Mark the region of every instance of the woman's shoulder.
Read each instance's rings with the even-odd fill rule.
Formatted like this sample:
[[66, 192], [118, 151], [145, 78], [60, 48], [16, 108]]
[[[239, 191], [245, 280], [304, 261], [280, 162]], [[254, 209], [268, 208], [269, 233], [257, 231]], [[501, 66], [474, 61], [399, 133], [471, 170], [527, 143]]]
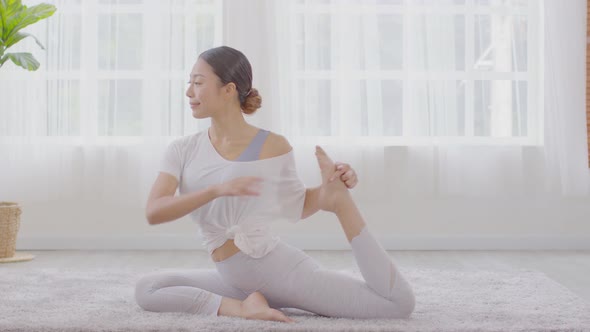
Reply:
[[260, 156], [261, 159], [275, 157], [283, 155], [289, 153], [293, 149], [291, 145], [286, 137], [280, 134], [268, 130], [268, 135], [263, 146]]

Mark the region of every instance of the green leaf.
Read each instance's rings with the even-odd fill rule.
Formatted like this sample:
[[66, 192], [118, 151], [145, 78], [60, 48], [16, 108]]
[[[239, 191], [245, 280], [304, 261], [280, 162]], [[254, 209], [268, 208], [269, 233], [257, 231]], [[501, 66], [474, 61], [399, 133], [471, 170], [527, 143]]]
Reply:
[[6, 55], [8, 58], [12, 60], [12, 62], [21, 67], [30, 71], [33, 71], [38, 69], [40, 64], [39, 63], [33, 56], [31, 53], [7, 53]]
[[45, 49], [43, 45], [41, 43], [36, 37], [29, 33], [17, 32], [17, 33], [13, 35], [8, 39], [10, 40], [6, 40], [6, 44], [5, 47], [7, 48], [15, 44], [21, 40], [27, 37], [31, 37], [35, 39], [36, 43], [43, 49]]
[[[26, 6], [22, 6], [22, 10], [18, 11], [18, 14], [12, 16], [8, 16], [8, 20], [4, 26], [3, 37], [3, 41], [8, 42], [12, 36], [25, 27], [50, 16], [56, 11], [56, 7], [50, 4], [46, 4], [42, 3], [29, 8]], [[1, 1], [17, 1], [15, 0], [0, 0]]]
[[3, 39], [4, 23], [2, 12], [4, 11], [4, 5], [2, 1], [0, 0], [0, 46], [2, 46], [4, 44]]
[[0, 39], [5, 40], [7, 36], [10, 32], [12, 28], [10, 24], [19, 14], [22, 11], [23, 7], [20, 0], [0, 0], [0, 19], [2, 27], [3, 27], [2, 32], [0, 35]]

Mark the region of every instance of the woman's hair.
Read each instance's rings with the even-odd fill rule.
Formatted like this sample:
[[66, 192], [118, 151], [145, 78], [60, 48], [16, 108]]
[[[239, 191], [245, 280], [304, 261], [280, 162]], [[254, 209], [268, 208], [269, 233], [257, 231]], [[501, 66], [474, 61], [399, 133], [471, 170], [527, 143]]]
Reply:
[[238, 50], [227, 46], [222, 46], [209, 49], [198, 55], [211, 66], [215, 74], [220, 78], [222, 85], [232, 82], [236, 85], [241, 108], [245, 114], [251, 114], [261, 107], [261, 103], [262, 99], [257, 89], [252, 88], [252, 69], [248, 60], [244, 54]]

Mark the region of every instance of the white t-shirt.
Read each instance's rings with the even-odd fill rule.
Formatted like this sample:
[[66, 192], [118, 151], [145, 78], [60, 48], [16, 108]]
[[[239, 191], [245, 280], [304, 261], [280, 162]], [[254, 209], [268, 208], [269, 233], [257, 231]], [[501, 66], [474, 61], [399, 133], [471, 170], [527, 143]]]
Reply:
[[204, 130], [198, 133], [178, 138], [169, 144], [160, 165], [160, 171], [168, 173], [176, 177], [179, 182], [179, 193], [183, 194], [204, 189], [209, 186], [222, 183], [241, 176], [255, 176], [264, 178], [261, 184], [258, 196], [225, 196], [219, 197], [192, 211], [189, 216], [195, 221], [204, 240], [203, 244], [210, 254], [227, 240], [233, 238], [236, 246], [246, 254], [259, 259], [272, 250], [280, 240], [278, 236], [271, 234], [270, 223], [283, 220], [295, 223], [301, 219], [305, 198], [306, 188], [297, 174], [293, 149], [287, 153], [270, 158], [248, 161], [230, 161], [221, 156], [214, 147], [209, 139], [208, 130]]

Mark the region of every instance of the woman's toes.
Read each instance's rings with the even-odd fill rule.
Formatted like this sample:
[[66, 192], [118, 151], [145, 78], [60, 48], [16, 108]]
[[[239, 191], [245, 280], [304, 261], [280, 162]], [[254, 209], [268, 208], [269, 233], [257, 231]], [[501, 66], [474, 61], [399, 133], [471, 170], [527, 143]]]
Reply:
[[322, 177], [322, 182], [327, 183], [330, 177], [334, 173], [335, 167], [334, 163], [320, 146], [316, 146], [316, 155], [317, 159], [320, 169]]

